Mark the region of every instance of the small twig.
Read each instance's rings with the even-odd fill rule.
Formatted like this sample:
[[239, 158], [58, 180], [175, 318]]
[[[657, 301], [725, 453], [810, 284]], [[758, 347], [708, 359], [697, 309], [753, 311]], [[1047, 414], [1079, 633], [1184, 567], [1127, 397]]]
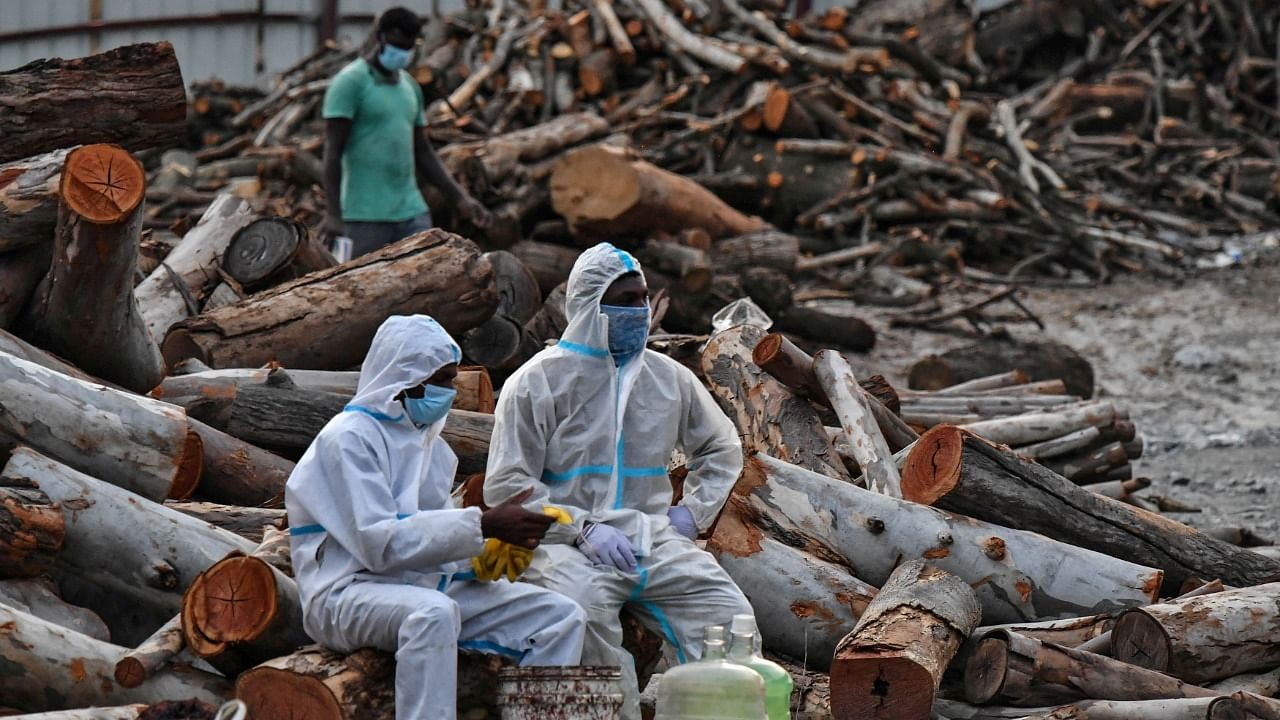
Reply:
[[1005, 140], [1019, 161], [1018, 174], [1024, 185], [1035, 194], [1040, 194], [1040, 186], [1035, 176], [1036, 171], [1058, 190], [1065, 190], [1067, 185], [1050, 166], [1036, 158], [1026, 147], [1016, 121], [1012, 104], [1004, 99], [997, 104], [997, 118], [1005, 133]]

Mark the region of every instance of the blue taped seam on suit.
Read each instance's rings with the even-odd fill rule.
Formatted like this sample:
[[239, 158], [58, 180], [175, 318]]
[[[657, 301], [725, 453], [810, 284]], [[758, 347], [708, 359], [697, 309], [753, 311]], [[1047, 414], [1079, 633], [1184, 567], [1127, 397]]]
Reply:
[[367, 415], [376, 419], [385, 421], [396, 422], [404, 418], [403, 414], [394, 417], [357, 405], [346, 405], [343, 409], [344, 412], [358, 412]]
[[596, 466], [579, 466], [560, 473], [553, 472], [544, 470], [542, 477], [543, 482], [564, 482], [583, 475], [594, 474], [609, 475], [613, 470], [612, 466], [607, 466], [600, 465]]
[[561, 340], [557, 343], [556, 347], [562, 348], [570, 352], [595, 358], [608, 358], [611, 356], [608, 350], [589, 346], [574, 342]]
[[313, 524], [289, 528], [289, 535], [294, 536], [322, 533], [325, 532], [324, 528], [318, 524]]
[[658, 622], [664, 638], [675, 648], [678, 662], [683, 665], [689, 661], [665, 614], [653, 602], [639, 599], [648, 583], [649, 573], [648, 569], [639, 569], [640, 578], [636, 587], [629, 596], [628, 601], [636, 603], [651, 613]]
[[480, 640], [473, 640], [471, 641], [458, 641], [458, 648], [486, 651], [491, 653], [503, 655], [521, 661], [527, 652], [511, 649], [493, 642]]
[[635, 270], [635, 263], [630, 254], [611, 245], [610, 246], [623, 264], [626, 271], [631, 272]]

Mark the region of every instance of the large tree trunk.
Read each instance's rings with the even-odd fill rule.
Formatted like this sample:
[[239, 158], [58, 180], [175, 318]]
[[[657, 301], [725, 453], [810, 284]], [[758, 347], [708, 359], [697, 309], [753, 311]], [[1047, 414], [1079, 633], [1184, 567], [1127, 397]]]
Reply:
[[157, 385], [162, 376], [162, 361], [156, 342], [142, 320], [133, 293], [146, 178], [141, 163], [118, 147], [107, 145], [85, 145], [68, 154], [61, 180], [59, 213], [51, 268], [24, 315], [25, 334], [32, 342], [67, 359], [93, 375], [142, 393]]
[[767, 225], [757, 217], [749, 217], [730, 207], [713, 194], [695, 182], [630, 156], [625, 152], [600, 144], [572, 151], [558, 162], [550, 179], [552, 205], [568, 222], [576, 234], [601, 238], [621, 238], [644, 237], [656, 231], [677, 232], [690, 228], [700, 228], [715, 237], [740, 235], [764, 229]]
[[12, 579], [0, 581], [0, 604], [33, 615], [56, 625], [104, 642], [110, 640], [110, 631], [104, 621], [93, 611], [67, 602], [61, 598], [53, 581], [48, 576], [29, 579]]
[[52, 244], [57, 218], [60, 179], [63, 165], [70, 149], [61, 149], [0, 165], [0, 251], [7, 251], [35, 244]]
[[1016, 531], [866, 491], [848, 483], [841, 483], [767, 456], [758, 455], [750, 461], [734, 492], [746, 499], [752, 521], [774, 536], [806, 540], [809, 551], [845, 562], [859, 578], [874, 585], [883, 583], [903, 559], [922, 559], [973, 584], [987, 623], [1003, 623], [1088, 615], [1154, 601], [1163, 573], [1028, 532]]
[[1112, 638], [1112, 654], [1119, 660], [1171, 674], [1189, 682], [1200, 683], [1223, 679], [1240, 673], [1273, 668], [1280, 663], [1280, 607], [1277, 603], [1280, 583], [1271, 583], [1136, 609], [1125, 613], [1117, 621]]
[[196, 575], [233, 550], [250, 551], [254, 548], [249, 541], [84, 474], [26, 448], [15, 449], [1, 477], [6, 485], [35, 484], [62, 507], [66, 530], [64, 546], [56, 561], [55, 574], [66, 591], [65, 577], [80, 581], [74, 589], [94, 588], [98, 591], [82, 599], [69, 592], [67, 599], [95, 610], [111, 626], [115, 640], [135, 644], [179, 611], [183, 591]]
[[765, 645], [771, 650], [795, 658], [807, 658], [807, 667], [826, 672], [837, 645], [855, 623], [876, 593], [876, 589], [853, 576], [846, 567], [820, 559], [765, 535], [744, 518], [737, 506], [741, 498], [730, 499], [718, 520], [707, 547], [752, 604]]
[[970, 702], [981, 703], [995, 702], [1028, 707], [1042, 706], [1084, 698], [1110, 700], [1140, 700], [1178, 698], [1215, 697], [1217, 692], [1188, 684], [1169, 676], [1096, 654], [1047, 643], [1006, 630], [992, 632], [981, 640], [970, 655], [965, 668], [965, 695]]
[[218, 267], [231, 240], [238, 230], [252, 222], [255, 216], [247, 201], [229, 194], [221, 194], [209, 205], [196, 225], [185, 234], [181, 241], [134, 291], [145, 323], [157, 342], [161, 341], [171, 326], [193, 314], [187, 296], [198, 306], [209, 288], [219, 280]]
[[853, 631], [841, 641], [832, 664], [831, 675], [832, 716], [840, 720], [928, 720], [943, 673], [965, 639], [979, 624], [981, 612], [973, 591], [963, 580], [925, 564], [922, 560], [911, 560], [897, 568], [865, 611]]
[[346, 369], [361, 363], [374, 333], [389, 314], [431, 314], [445, 329], [456, 336], [490, 318], [498, 302], [492, 270], [471, 241], [438, 229], [431, 229], [340, 266], [315, 273], [228, 306], [180, 322], [168, 331], [161, 349], [170, 366], [187, 358], [197, 358], [211, 367], [252, 367], [274, 361], [289, 367], [320, 369]]
[[170, 42], [127, 45], [103, 53], [70, 60], [58, 58], [37, 61], [0, 74], [0, 130], [0, 163], [82, 143], [118, 143], [130, 151], [179, 144], [186, 134], [186, 90], [178, 63]]
[[944, 424], [929, 431], [917, 442], [903, 470], [903, 495], [907, 499], [1012, 528], [1039, 532], [1058, 540], [1165, 571], [1165, 586], [1177, 590], [1189, 577], [1218, 578], [1231, 585], [1250, 585], [1280, 579], [1280, 563], [1212, 538], [1200, 532], [1150, 512], [1102, 496], [1074, 484], [1053, 472], [964, 430]]
[[115, 683], [113, 675], [115, 661], [125, 649], [58, 626], [7, 606], [0, 605], [0, 626], [5, 628], [4, 664], [0, 672], [0, 694], [5, 704], [31, 712], [71, 709], [94, 705], [110, 705], [133, 702], [156, 702], [173, 698], [195, 698], [213, 703], [221, 703], [229, 691], [228, 682], [222, 678], [191, 669], [182, 672], [168, 671], [159, 673], [137, 688], [124, 688]]
[[265, 527], [269, 526], [279, 529], [283, 528], [287, 523], [286, 511], [281, 508], [273, 508], [219, 504], [211, 502], [183, 501], [170, 501], [165, 506], [233, 533], [253, 542], [262, 542]]
[[181, 499], [190, 495], [200, 481], [202, 461], [201, 439], [190, 430], [183, 410], [159, 401], [111, 389], [62, 374], [4, 353], [0, 353], [0, 430], [77, 469], [134, 492], [150, 500]]
[[791, 463], [838, 480], [852, 479], [834, 450], [818, 415], [808, 402], [797, 397], [784, 386], [752, 362], [752, 351], [766, 333], [757, 327], [744, 325], [731, 328], [713, 337], [702, 353], [701, 366], [713, 394], [726, 414], [735, 422], [746, 452], [767, 452]]
[[52, 246], [47, 243], [41, 243], [0, 254], [0, 329], [11, 327], [27, 306], [37, 287], [49, 269], [52, 258]]
[[253, 507], [283, 507], [284, 486], [294, 467], [292, 461], [262, 449], [194, 419], [188, 419], [189, 428], [201, 438], [203, 455], [198, 491], [202, 496], [211, 500]]
[[988, 341], [955, 349], [941, 355], [932, 355], [917, 362], [909, 371], [908, 387], [920, 390], [940, 390], [962, 382], [1015, 369], [1022, 370], [1032, 381], [1061, 379], [1065, 381], [1067, 392], [1085, 398], [1093, 397], [1094, 375], [1091, 364], [1073, 349], [1056, 342], [996, 342]]

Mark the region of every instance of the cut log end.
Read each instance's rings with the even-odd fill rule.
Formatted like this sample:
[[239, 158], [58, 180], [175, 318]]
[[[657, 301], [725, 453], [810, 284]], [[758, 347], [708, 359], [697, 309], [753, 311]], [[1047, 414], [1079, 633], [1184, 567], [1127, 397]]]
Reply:
[[931, 505], [952, 490], [959, 480], [962, 466], [965, 431], [951, 425], [940, 425], [933, 428], [920, 437], [903, 467], [901, 483], [904, 498], [923, 505]]
[[223, 259], [223, 267], [240, 285], [251, 286], [260, 282], [274, 273], [294, 255], [304, 238], [305, 228], [300, 228], [298, 224], [285, 218], [271, 217], [257, 220], [239, 230], [232, 239]]
[[909, 718], [929, 718], [934, 700], [934, 679], [926, 669], [908, 658], [887, 656], [877, 653], [845, 655], [832, 669], [830, 684], [833, 716], [874, 720], [903, 720]]
[[203, 471], [204, 459], [203, 442], [199, 434], [188, 428], [181, 453], [177, 459], [178, 472], [175, 476], [167, 499], [176, 500], [185, 500], [193, 494], [199, 485]]
[[210, 358], [203, 348], [194, 340], [190, 332], [183, 328], [174, 328], [168, 332], [162, 343], [161, 352], [167, 367], [172, 369], [185, 360], [194, 359], [208, 366]]
[[145, 194], [146, 178], [143, 166], [129, 153], [118, 145], [96, 144], [80, 147], [68, 154], [61, 179], [60, 194], [67, 206], [84, 219], [97, 224], [115, 224], [127, 218], [140, 204]]
[[781, 333], [770, 333], [754, 346], [752, 353], [752, 360], [754, 364], [760, 367], [764, 367], [777, 357], [782, 348], [784, 337]]
[[114, 678], [117, 684], [126, 688], [137, 688], [147, 679], [147, 673], [141, 661], [131, 656], [126, 656], [117, 662], [114, 672]]
[[[632, 165], [620, 152], [601, 146], [592, 146], [572, 152], [556, 166], [550, 181], [553, 202], [557, 208], [571, 208], [574, 216], [603, 220], [615, 219], [637, 203], [641, 190], [640, 182]], [[589, 188], [589, 192], [581, 191]]]
[[791, 104], [791, 95], [789, 91], [780, 85], [773, 85], [770, 89], [765, 100], [762, 119], [765, 127], [773, 132], [779, 131], [782, 127]]
[[292, 720], [296, 718], [307, 718], [311, 720], [345, 720], [341, 706], [328, 687], [318, 679], [274, 668], [260, 667], [244, 673], [237, 683], [236, 694], [252, 711], [254, 720]]
[[1163, 672], [1168, 671], [1170, 660], [1170, 639], [1160, 622], [1143, 612], [1134, 610], [1123, 613], [1118, 619], [1112, 633], [1112, 656], [1127, 663]]
[[1007, 646], [1003, 639], [994, 637], [982, 640], [973, 651], [964, 668], [964, 685], [967, 701], [976, 704], [988, 703], [999, 694], [1006, 676], [1008, 663]]
[[277, 613], [278, 598], [275, 579], [269, 564], [255, 557], [234, 557], [218, 562], [204, 574], [204, 582], [183, 601], [193, 603], [192, 618], [201, 635], [215, 642], [228, 643], [249, 641], [257, 638], [266, 630]]

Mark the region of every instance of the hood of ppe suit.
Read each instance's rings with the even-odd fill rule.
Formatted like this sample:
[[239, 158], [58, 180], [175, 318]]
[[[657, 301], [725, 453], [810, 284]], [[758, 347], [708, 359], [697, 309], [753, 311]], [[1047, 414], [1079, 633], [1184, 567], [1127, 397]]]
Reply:
[[398, 419], [404, 416], [404, 407], [395, 397], [402, 391], [420, 384], [446, 365], [460, 361], [461, 355], [459, 344], [432, 318], [426, 315], [390, 316], [380, 327], [375, 335], [361, 369], [357, 391], [350, 404], [391, 419]]
[[612, 283], [623, 275], [632, 272], [642, 272], [641, 265], [631, 254], [608, 243], [601, 243], [585, 251], [576, 262], [567, 283], [565, 307], [568, 324], [560, 342], [580, 350], [589, 350], [592, 356], [609, 359], [608, 344], [608, 324], [600, 309], [601, 299]]

